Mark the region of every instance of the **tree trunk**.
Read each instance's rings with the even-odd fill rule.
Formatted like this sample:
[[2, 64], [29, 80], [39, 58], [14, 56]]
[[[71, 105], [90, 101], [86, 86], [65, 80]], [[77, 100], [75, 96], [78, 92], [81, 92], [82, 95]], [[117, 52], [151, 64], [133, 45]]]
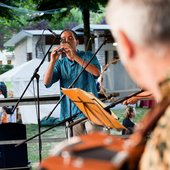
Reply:
[[90, 13], [89, 9], [83, 9], [82, 12], [83, 21], [84, 25], [84, 34], [85, 46], [85, 50], [92, 50], [92, 42], [90, 40], [90, 34], [91, 36], [90, 31]]

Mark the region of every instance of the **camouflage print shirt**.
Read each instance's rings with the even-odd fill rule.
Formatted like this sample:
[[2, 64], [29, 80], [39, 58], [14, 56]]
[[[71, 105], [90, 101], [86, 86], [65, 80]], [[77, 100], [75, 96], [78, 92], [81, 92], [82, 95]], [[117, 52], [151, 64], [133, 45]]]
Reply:
[[[150, 138], [147, 143], [143, 154], [140, 163], [140, 170], [170, 170], [170, 122], [169, 124], [170, 118], [170, 105], [166, 110], [164, 114], [159, 120], [153, 132], [152, 133]], [[168, 82], [167, 87], [163, 88], [161, 86], [161, 92], [163, 96], [170, 94], [170, 90], [169, 83]]]

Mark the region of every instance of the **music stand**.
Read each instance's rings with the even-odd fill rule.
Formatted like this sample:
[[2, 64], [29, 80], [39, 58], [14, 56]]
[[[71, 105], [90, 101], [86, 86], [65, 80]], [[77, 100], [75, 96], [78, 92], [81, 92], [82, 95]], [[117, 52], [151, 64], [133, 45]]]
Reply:
[[82, 112], [87, 118], [95, 124], [107, 127], [108, 129], [113, 128], [117, 130], [121, 130], [125, 129], [125, 127], [117, 121], [115, 117], [111, 115], [105, 110], [104, 109], [105, 105], [92, 94], [78, 88], [74, 88], [68, 89], [62, 88], [62, 93], [69, 97]]

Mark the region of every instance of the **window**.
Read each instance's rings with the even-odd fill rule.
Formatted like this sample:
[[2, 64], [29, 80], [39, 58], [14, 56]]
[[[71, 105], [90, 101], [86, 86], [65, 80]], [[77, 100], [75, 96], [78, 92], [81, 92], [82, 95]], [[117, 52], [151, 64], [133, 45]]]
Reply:
[[11, 63], [11, 60], [7, 60], [7, 64], [11, 65], [12, 61]]
[[27, 61], [33, 60], [32, 59], [32, 53], [27, 53]]

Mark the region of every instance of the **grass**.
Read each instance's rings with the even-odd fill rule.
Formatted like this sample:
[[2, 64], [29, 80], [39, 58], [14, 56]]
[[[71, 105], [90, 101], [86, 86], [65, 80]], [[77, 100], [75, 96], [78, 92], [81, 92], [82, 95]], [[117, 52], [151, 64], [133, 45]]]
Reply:
[[[141, 119], [143, 116], [148, 110], [148, 108], [136, 108], [136, 117], [134, 119], [135, 124], [136, 123], [140, 120], [141, 120]], [[125, 114], [125, 109], [113, 109], [113, 112], [119, 117], [119, 121], [122, 122], [123, 119]]]
[[[29, 143], [28, 141], [27, 145], [28, 153], [28, 160], [32, 163], [39, 162], [39, 149], [38, 142], [36, 143]], [[56, 127], [43, 134], [42, 137], [43, 138], [65, 137], [65, 133], [64, 126], [58, 126], [60, 127]], [[49, 150], [53, 148], [57, 143], [55, 142], [51, 142], [47, 143], [42, 143], [42, 159], [48, 156]], [[30, 124], [32, 125], [26, 125], [27, 133], [27, 139], [28, 139], [33, 136], [37, 134], [38, 134], [38, 126], [34, 124]], [[147, 108], [136, 108], [136, 111], [137, 113], [134, 121], [137, 123], [143, 116], [148, 110]], [[113, 109], [113, 111], [119, 118], [119, 122], [122, 122], [123, 118], [124, 118], [125, 110], [123, 109]], [[112, 133], [115, 134], [121, 134], [121, 132], [118, 132], [114, 130], [112, 130]], [[41, 130], [42, 131], [48, 128], [49, 127], [42, 127]]]
[[[32, 143], [30, 139], [30, 142], [27, 143], [28, 156], [28, 160], [33, 164], [37, 162], [39, 162], [39, 143], [37, 142]], [[65, 138], [65, 130], [64, 126], [58, 126], [60, 127], [56, 127], [41, 135], [41, 138], [53, 138], [57, 137], [61, 138]], [[42, 159], [48, 156], [49, 150], [58, 143], [56, 142], [42, 142]], [[28, 124], [30, 125], [26, 125], [27, 136], [27, 140], [28, 139], [38, 134], [38, 125], [34, 124]], [[43, 127], [42, 126], [41, 131], [43, 131], [50, 127]]]

